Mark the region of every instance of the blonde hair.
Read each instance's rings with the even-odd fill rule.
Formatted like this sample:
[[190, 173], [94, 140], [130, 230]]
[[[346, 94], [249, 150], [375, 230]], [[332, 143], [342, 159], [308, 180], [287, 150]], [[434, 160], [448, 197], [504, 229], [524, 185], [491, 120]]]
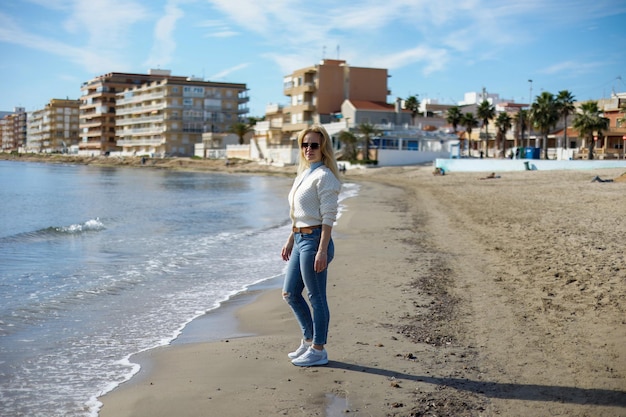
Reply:
[[312, 132], [320, 135], [321, 141], [320, 139], [321, 160], [333, 173], [337, 179], [340, 179], [337, 163], [331, 139], [326, 130], [323, 126], [315, 124], [299, 132], [297, 140], [300, 153], [299, 164], [297, 172], [300, 173], [309, 168], [310, 164], [304, 155], [304, 151], [302, 147], [302, 141], [307, 134]]

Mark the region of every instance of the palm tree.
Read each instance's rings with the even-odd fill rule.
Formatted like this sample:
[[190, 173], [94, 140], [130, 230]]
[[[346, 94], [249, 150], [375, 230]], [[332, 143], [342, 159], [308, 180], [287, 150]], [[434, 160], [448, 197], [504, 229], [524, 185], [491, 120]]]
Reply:
[[485, 156], [488, 157], [488, 127], [489, 121], [495, 117], [495, 107], [486, 100], [483, 100], [480, 104], [477, 109], [477, 116], [482, 122], [485, 129]]
[[363, 138], [364, 146], [364, 155], [363, 159], [367, 161], [370, 159], [369, 154], [369, 150], [370, 142], [373, 136], [380, 134], [379, 130], [373, 125], [369, 123], [365, 122], [360, 124], [357, 129]]
[[559, 109], [554, 95], [544, 90], [541, 95], [536, 98], [535, 102], [531, 105], [530, 114], [532, 125], [540, 131], [543, 139], [542, 146], [544, 149], [544, 159], [548, 159], [547, 137], [550, 132], [557, 124], [559, 117]]
[[343, 144], [344, 150], [342, 158], [347, 160], [352, 161], [356, 160], [357, 149], [356, 148], [356, 144], [358, 140], [356, 136], [351, 132], [347, 130], [342, 130], [338, 136], [338, 140]]
[[244, 136], [249, 132], [253, 130], [253, 128], [249, 124], [241, 122], [236, 122], [231, 126], [230, 131], [230, 132], [235, 134], [239, 137], [239, 143], [241, 146], [244, 142]]
[[453, 128], [454, 134], [455, 132], [456, 134], [458, 125], [461, 123], [462, 116], [463, 116], [458, 106], [455, 106], [448, 109], [446, 119], [447, 123], [451, 124]]
[[410, 95], [405, 101], [405, 108], [411, 111], [412, 123], [414, 126], [415, 122], [415, 118], [418, 113], [419, 109], [420, 103], [418, 99], [415, 95]]
[[503, 151], [502, 155], [506, 158], [506, 133], [511, 129], [512, 125], [512, 119], [510, 115], [505, 112], [501, 112], [496, 119], [495, 124], [498, 129], [497, 137], [499, 138], [498, 142], [501, 142]]
[[471, 156], [471, 135], [473, 128], [478, 126], [479, 122], [474, 116], [472, 112], [468, 112], [463, 115], [461, 121], [461, 125], [464, 126], [468, 136], [467, 141], [468, 139], [468, 156]]
[[[524, 109], [520, 109], [520, 111], [513, 116], [513, 122], [517, 130], [520, 134], [519, 139], [519, 143], [516, 142], [516, 146], [524, 146], [524, 133], [526, 132], [528, 125], [528, 111]], [[527, 146], [529, 145], [527, 142]]]
[[559, 115], [563, 118], [564, 124], [564, 130], [563, 147], [567, 150], [569, 146], [567, 139], [567, 131], [568, 123], [567, 125], [568, 116], [575, 111], [574, 102], [574, 97], [570, 91], [566, 90], [561, 90], [557, 95], [556, 100], [557, 102]]
[[609, 129], [609, 119], [602, 117], [597, 101], [590, 101], [582, 104], [580, 108], [580, 113], [576, 114], [573, 121], [573, 128], [579, 132], [579, 135], [587, 140], [588, 148], [588, 159], [594, 159], [593, 150], [595, 145], [594, 136], [594, 132], [601, 136], [603, 130]]

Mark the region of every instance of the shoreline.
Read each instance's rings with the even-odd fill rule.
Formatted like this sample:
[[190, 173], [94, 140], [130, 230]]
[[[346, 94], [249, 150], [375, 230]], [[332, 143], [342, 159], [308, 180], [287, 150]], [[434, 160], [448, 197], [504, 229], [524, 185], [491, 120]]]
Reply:
[[238, 159], [230, 159], [227, 166], [225, 160], [203, 159], [184, 157], [160, 158], [148, 158], [144, 164], [141, 157], [93, 156], [95, 157], [59, 154], [26, 154], [18, 156], [0, 152], [0, 160], [19, 162], [25, 162], [59, 164], [70, 164], [109, 167], [127, 167], [139, 169], [160, 169], [176, 171], [230, 173], [264, 175], [277, 175], [290, 176], [295, 175], [296, 166], [280, 166]]

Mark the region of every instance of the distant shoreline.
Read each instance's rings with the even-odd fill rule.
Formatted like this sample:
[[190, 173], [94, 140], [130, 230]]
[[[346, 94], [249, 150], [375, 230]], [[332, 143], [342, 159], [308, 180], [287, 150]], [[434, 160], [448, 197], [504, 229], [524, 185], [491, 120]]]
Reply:
[[278, 166], [238, 159], [229, 159], [228, 166], [225, 160], [207, 159], [200, 159], [185, 157], [157, 158], [147, 158], [128, 156], [123, 157], [113, 156], [85, 156], [62, 154], [18, 154], [0, 153], [0, 160], [24, 162], [52, 163], [57, 164], [70, 164], [121, 167], [151, 168], [203, 172], [224, 172], [272, 175], [283, 175], [290, 176], [295, 175], [296, 166]]

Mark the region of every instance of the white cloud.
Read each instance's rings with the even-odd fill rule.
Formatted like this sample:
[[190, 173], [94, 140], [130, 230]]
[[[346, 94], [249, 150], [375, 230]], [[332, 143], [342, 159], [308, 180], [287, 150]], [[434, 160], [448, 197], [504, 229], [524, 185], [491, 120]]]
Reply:
[[249, 63], [243, 63], [230, 68], [224, 70], [209, 77], [210, 80], [221, 80], [225, 78], [230, 75], [230, 74], [241, 70], [244, 69], [249, 66]]
[[176, 42], [174, 36], [177, 21], [184, 16], [184, 12], [178, 6], [176, 1], [169, 2], [165, 7], [165, 13], [156, 23], [154, 31], [154, 37], [152, 49], [149, 57], [145, 63], [145, 65], [151, 68], [169, 64], [176, 49]]
[[225, 24], [225, 22], [214, 20], [206, 20], [197, 25], [198, 27], [205, 28], [211, 31], [203, 36], [206, 38], [213, 37], [220, 38], [224, 38], [231, 37], [239, 35], [239, 32], [231, 29], [229, 25]]
[[73, 8], [69, 16], [62, 25], [68, 32], [81, 38], [87, 37], [87, 43], [90, 48], [97, 48], [101, 50], [107, 50], [118, 49], [126, 45], [130, 38], [128, 34], [132, 26], [146, 17], [148, 12], [141, 4], [132, 1], [118, 0], [92, 0], [88, 1], [73, 0]]
[[538, 72], [545, 74], [552, 75], [559, 74], [563, 74], [571, 76], [577, 75], [584, 74], [591, 72], [602, 65], [600, 63], [592, 62], [585, 62], [565, 61], [557, 63], [542, 69]]
[[436, 49], [420, 45], [414, 48], [383, 56], [378, 59], [383, 65], [379, 64], [378, 66], [383, 66], [389, 69], [395, 69], [418, 63], [423, 63], [423, 74], [428, 75], [434, 72], [444, 69], [449, 59], [448, 52], [443, 49]]
[[46, 37], [40, 36], [26, 31], [19, 27], [15, 22], [5, 15], [0, 14], [0, 41], [9, 43], [65, 58], [93, 73], [100, 71], [113, 65], [119, 65], [120, 69], [125, 66], [120, 62], [116, 63], [113, 57], [107, 55], [96, 49], [78, 47]]

